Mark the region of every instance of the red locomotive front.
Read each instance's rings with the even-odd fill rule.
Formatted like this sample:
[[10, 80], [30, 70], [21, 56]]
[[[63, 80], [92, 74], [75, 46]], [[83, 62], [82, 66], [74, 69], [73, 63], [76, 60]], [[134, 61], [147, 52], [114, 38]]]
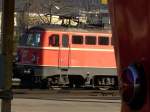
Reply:
[[[56, 27], [51, 28], [50, 26], [44, 26], [40, 25], [42, 26], [34, 27], [30, 28], [25, 34], [25, 35], [20, 38], [20, 44], [18, 47], [16, 65], [15, 69], [14, 78], [19, 76], [22, 80], [22, 84], [32, 85], [33, 83], [37, 83], [43, 86], [48, 84], [55, 85], [67, 85], [71, 87], [79, 87], [87, 85], [93, 87], [103, 86], [116, 88], [117, 84], [116, 69], [115, 59], [114, 56], [114, 52], [111, 40], [111, 32], [101, 32], [98, 30], [87, 30], [71, 28], [70, 29], [66, 28]], [[86, 82], [86, 79], [90, 79], [90, 80]]]
[[115, 48], [116, 59], [118, 68], [118, 72], [120, 81], [120, 87], [122, 98], [122, 104], [121, 111], [124, 112], [136, 112], [134, 111], [143, 112], [149, 112], [150, 110], [150, 68], [150, 51], [149, 53], [150, 45], [150, 40], [149, 36], [150, 34], [149, 30], [150, 18], [150, 2], [147, 0], [110, 0], [110, 4], [112, 24], [113, 36]]

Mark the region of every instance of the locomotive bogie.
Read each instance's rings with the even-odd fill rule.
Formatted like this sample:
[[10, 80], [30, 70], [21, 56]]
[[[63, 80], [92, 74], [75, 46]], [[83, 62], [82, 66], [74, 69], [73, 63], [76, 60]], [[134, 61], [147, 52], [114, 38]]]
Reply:
[[[47, 82], [48, 83], [44, 85], [47, 86], [51, 83], [51, 86], [58, 86], [81, 87], [93, 87], [95, 88], [107, 86], [111, 86], [111, 88], [114, 88], [116, 84], [117, 85], [116, 69], [114, 68], [109, 68], [111, 69], [105, 68], [83, 68], [77, 67], [63, 68], [61, 69], [57, 67], [43, 67], [35, 66], [23, 65], [18, 65], [16, 68], [17, 73], [14, 74], [18, 74], [17, 77], [19, 76], [19, 78], [23, 80], [28, 79], [26, 80], [32, 79], [33, 83], [32, 85], [35, 84], [39, 84], [44, 81], [41, 80], [46, 80]], [[87, 75], [88, 73], [89, 75], [89, 81], [86, 81]], [[27, 81], [26, 83], [31, 83], [31, 81]]]

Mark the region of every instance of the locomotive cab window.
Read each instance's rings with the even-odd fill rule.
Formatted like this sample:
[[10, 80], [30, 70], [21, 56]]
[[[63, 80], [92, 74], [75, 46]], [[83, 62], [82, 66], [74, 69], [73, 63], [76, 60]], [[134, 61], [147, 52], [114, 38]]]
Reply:
[[90, 45], [96, 45], [96, 37], [94, 36], [86, 36], [85, 39], [85, 44]]
[[27, 33], [21, 37], [20, 41], [20, 45], [27, 46], [31, 46], [36, 47], [40, 46], [41, 36], [41, 34], [36, 32], [34, 33]]
[[49, 45], [54, 47], [58, 47], [59, 45], [59, 35], [55, 34], [53, 36], [52, 34], [49, 38]]
[[72, 38], [72, 44], [83, 44], [83, 36], [77, 35], [73, 35]]
[[109, 45], [109, 37], [101, 36], [99, 36], [98, 39], [98, 44], [101, 45]]

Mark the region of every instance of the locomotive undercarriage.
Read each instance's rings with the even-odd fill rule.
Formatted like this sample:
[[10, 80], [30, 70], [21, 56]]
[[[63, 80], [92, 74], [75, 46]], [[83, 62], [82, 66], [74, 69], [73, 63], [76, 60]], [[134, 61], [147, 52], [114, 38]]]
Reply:
[[51, 88], [56, 87], [60, 87], [65, 88], [65, 87], [69, 88], [67, 87], [72, 88], [85, 88], [98, 89], [103, 90], [114, 89], [118, 89], [117, 82], [118, 84], [117, 79], [118, 78], [111, 76], [94, 76], [89, 79], [88, 80], [84, 78], [80, 75], [66, 75], [62, 74], [64, 75], [55, 75], [51, 77], [48, 77], [48, 87]]
[[[63, 88], [88, 88], [105, 90], [108, 89], [118, 89], [118, 83], [117, 76], [115, 75], [100, 75], [92, 73], [92, 71], [96, 71], [97, 72], [96, 70], [93, 70], [89, 68], [85, 69], [86, 68], [60, 68], [62, 69], [55, 67], [47, 68], [32, 66], [27, 65], [19, 66], [21, 65], [16, 65], [14, 68], [14, 78], [20, 78], [21, 80], [21, 87], [24, 88], [47, 88], [52, 89], [56, 87]], [[107, 72], [108, 72], [112, 70], [107, 70]], [[88, 69], [88, 73], [87, 71]]]

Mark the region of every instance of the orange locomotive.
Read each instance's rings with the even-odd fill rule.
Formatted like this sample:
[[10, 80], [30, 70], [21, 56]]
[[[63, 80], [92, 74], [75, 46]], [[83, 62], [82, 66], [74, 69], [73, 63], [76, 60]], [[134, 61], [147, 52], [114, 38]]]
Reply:
[[30, 28], [20, 39], [19, 45], [17, 49], [16, 65], [14, 71], [14, 76], [22, 79], [22, 85], [28, 86], [40, 84], [40, 86], [47, 86], [47, 84], [50, 86], [61, 86], [80, 87], [85, 86], [98, 87], [115, 88], [117, 87], [116, 66], [115, 62], [114, 51], [111, 40], [111, 33], [107, 31], [100, 32], [99, 30], [85, 29], [86, 30], [81, 29], [71, 28], [53, 27], [48, 26], [44, 25], [41, 25]]

